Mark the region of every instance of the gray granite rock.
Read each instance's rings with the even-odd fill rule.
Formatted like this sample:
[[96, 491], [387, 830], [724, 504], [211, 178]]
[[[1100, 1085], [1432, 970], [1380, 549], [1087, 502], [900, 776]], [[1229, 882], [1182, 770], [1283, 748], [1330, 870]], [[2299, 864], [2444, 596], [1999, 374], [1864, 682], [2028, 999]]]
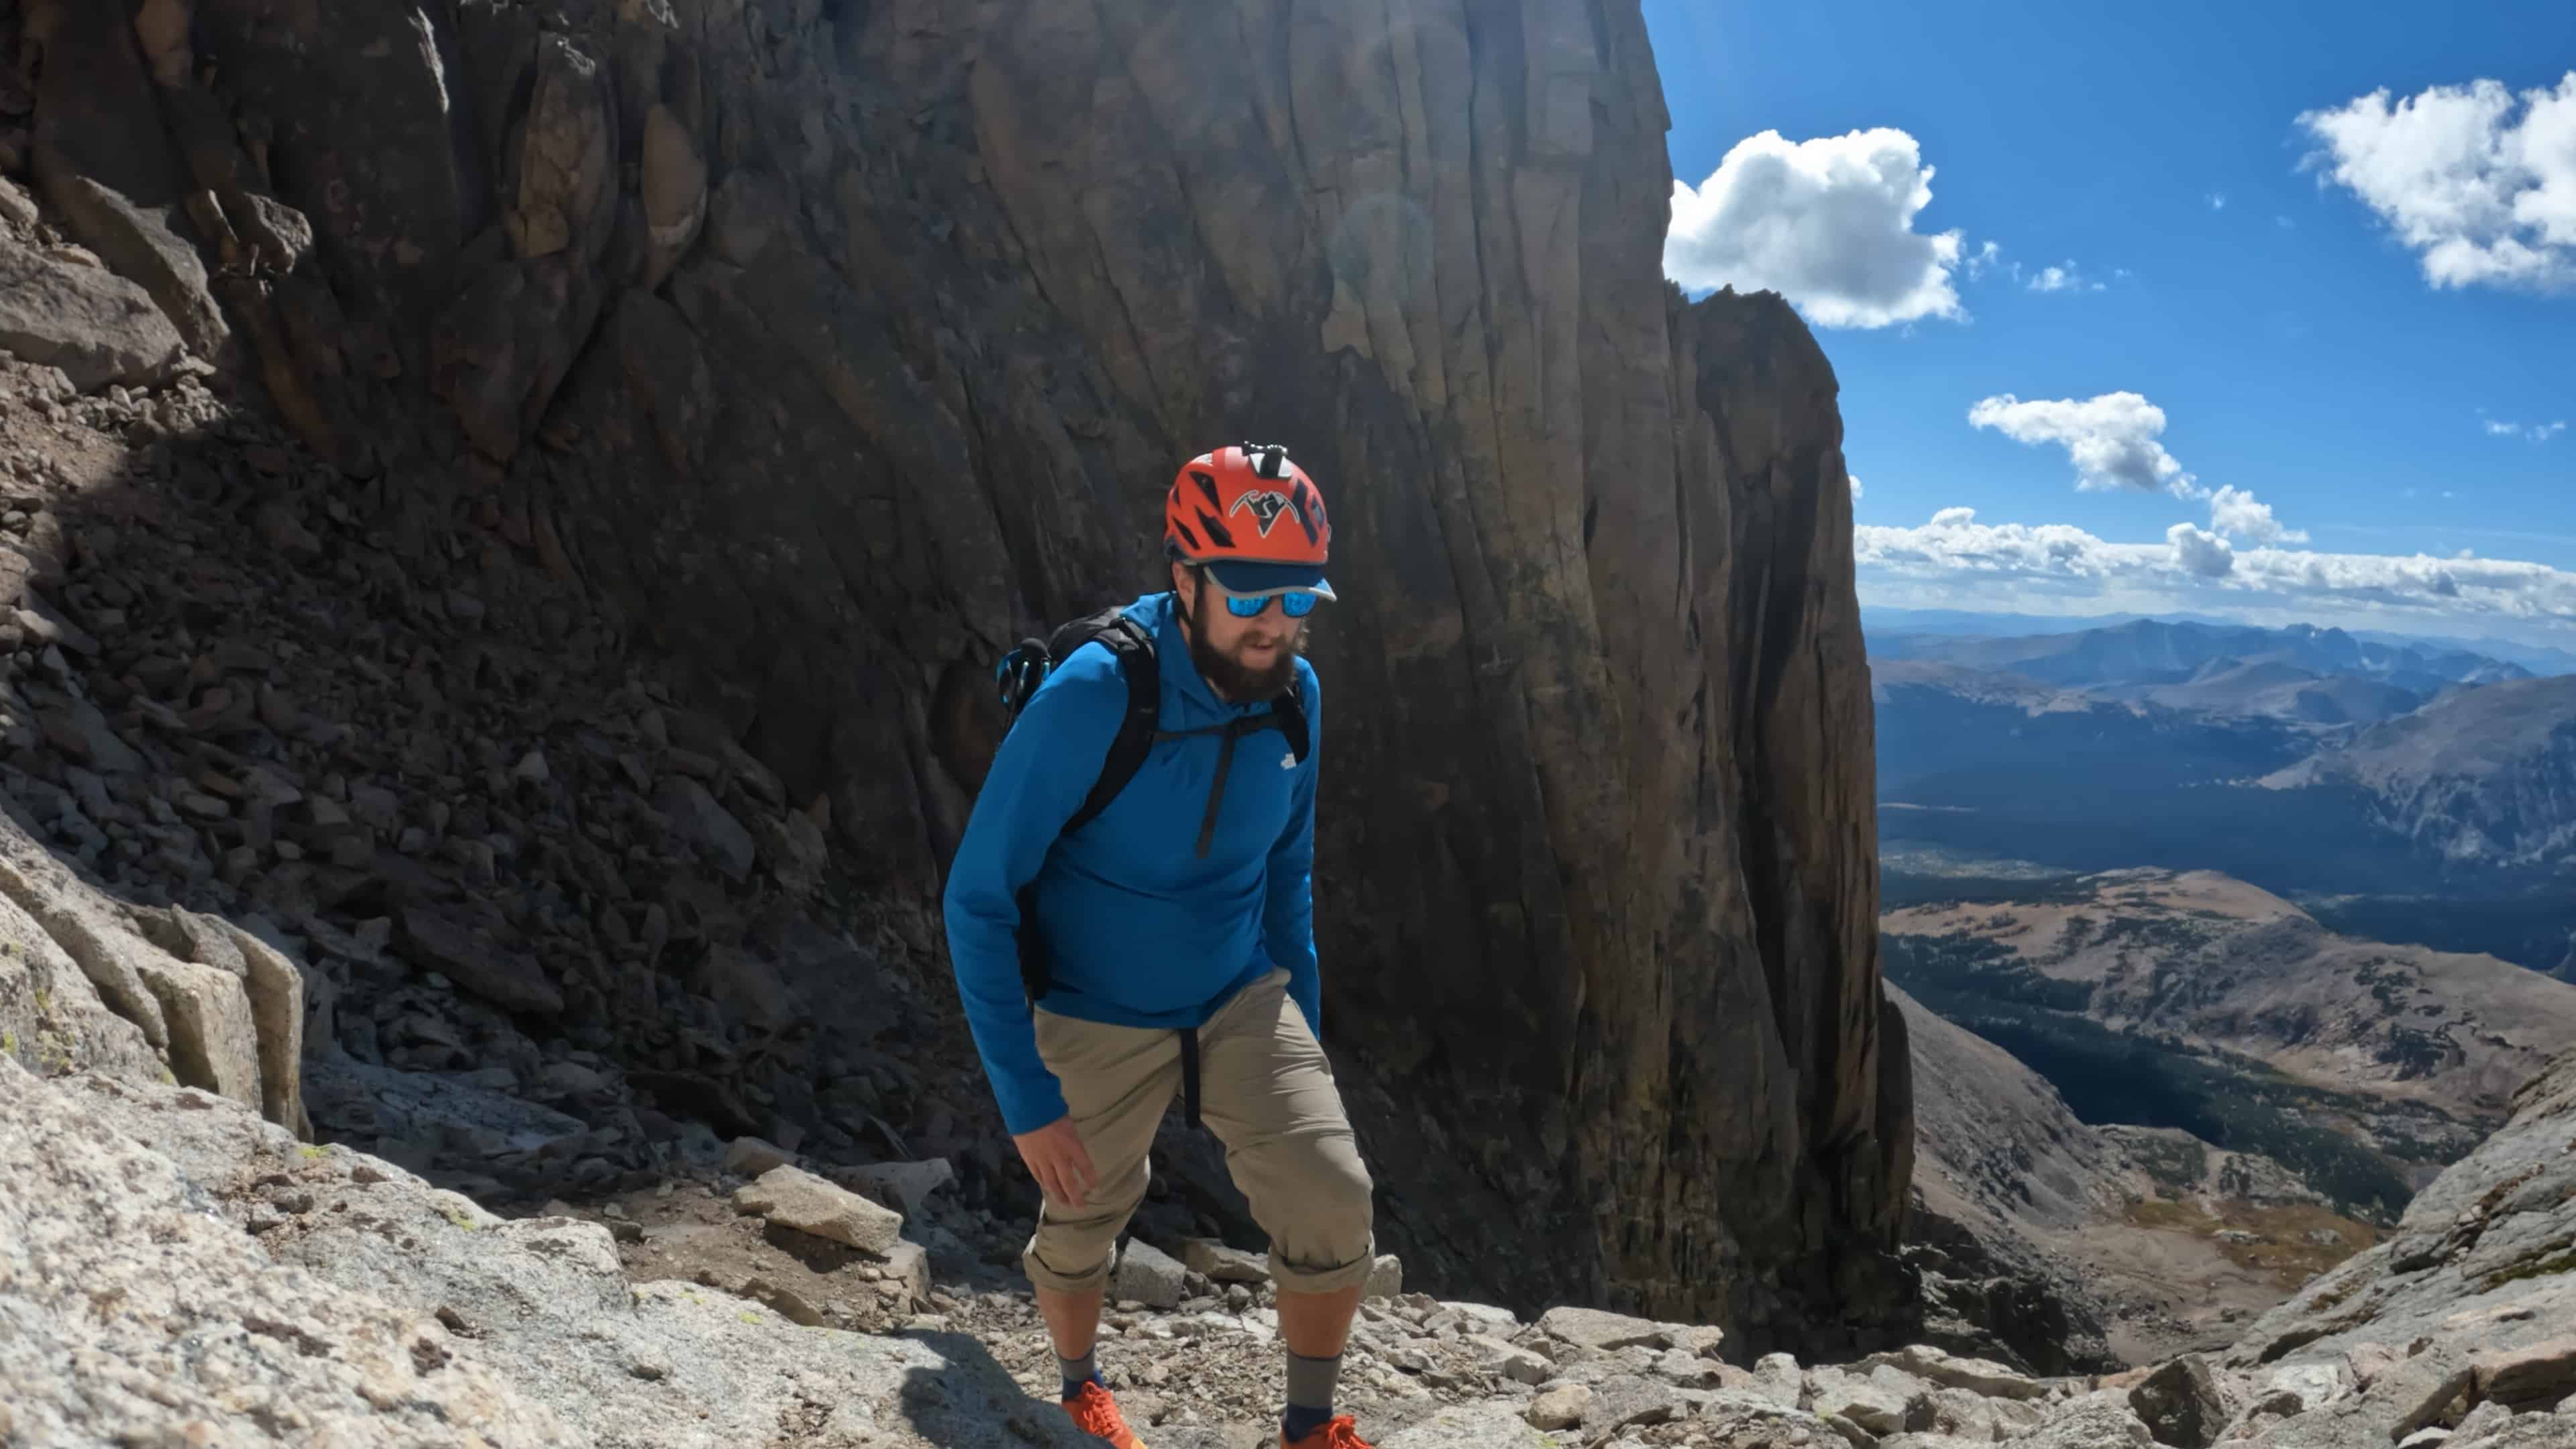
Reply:
[[792, 1166], [776, 1166], [735, 1193], [738, 1208], [761, 1214], [773, 1223], [881, 1255], [892, 1249], [903, 1227], [903, 1217], [866, 1198]]
[[1183, 1265], [1143, 1240], [1130, 1237], [1120, 1251], [1114, 1273], [1111, 1295], [1118, 1300], [1138, 1302], [1154, 1308], [1167, 1309], [1178, 1307], [1185, 1293], [1186, 1270]]

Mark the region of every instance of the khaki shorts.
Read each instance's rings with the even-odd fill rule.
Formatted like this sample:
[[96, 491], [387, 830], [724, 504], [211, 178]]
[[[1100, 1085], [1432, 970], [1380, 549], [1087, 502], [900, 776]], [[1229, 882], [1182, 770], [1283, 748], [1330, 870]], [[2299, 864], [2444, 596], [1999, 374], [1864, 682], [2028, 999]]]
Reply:
[[[1226, 1146], [1229, 1171], [1270, 1240], [1269, 1269], [1282, 1291], [1328, 1293], [1364, 1282], [1373, 1260], [1372, 1181], [1360, 1158], [1325, 1054], [1286, 989], [1287, 973], [1280, 969], [1247, 987], [1200, 1030], [1202, 1120]], [[1113, 1245], [1146, 1193], [1150, 1144], [1181, 1082], [1181, 1039], [1175, 1031], [1096, 1023], [1039, 1010], [1034, 1013], [1037, 1051], [1061, 1087], [1098, 1179], [1080, 1210], [1048, 1195], [1022, 1261], [1033, 1283], [1052, 1292], [1082, 1293], [1105, 1284]]]

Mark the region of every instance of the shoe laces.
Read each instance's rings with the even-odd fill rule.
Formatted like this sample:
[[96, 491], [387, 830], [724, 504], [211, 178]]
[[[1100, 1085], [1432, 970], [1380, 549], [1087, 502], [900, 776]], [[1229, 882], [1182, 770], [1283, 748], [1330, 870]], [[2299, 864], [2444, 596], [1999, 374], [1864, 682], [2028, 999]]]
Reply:
[[1111, 1394], [1097, 1383], [1086, 1383], [1076, 1398], [1066, 1401], [1065, 1407], [1077, 1426], [1096, 1437], [1108, 1438], [1129, 1432]]
[[1301, 1442], [1295, 1449], [1375, 1449], [1357, 1434], [1355, 1417], [1341, 1414], [1331, 1419], [1318, 1431], [1317, 1436]]

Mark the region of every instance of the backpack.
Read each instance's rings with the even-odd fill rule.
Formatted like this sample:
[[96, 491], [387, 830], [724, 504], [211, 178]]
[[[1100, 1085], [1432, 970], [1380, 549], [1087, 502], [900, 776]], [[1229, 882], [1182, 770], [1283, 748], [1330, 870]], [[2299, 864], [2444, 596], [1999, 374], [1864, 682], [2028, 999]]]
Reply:
[[[1008, 729], [1054, 666], [1085, 644], [1098, 641], [1115, 655], [1128, 688], [1128, 708], [1107, 750], [1097, 778], [1082, 803], [1059, 830], [1060, 837], [1083, 828], [1107, 808], [1139, 770], [1156, 743], [1205, 735], [1219, 735], [1223, 743], [1195, 850], [1202, 858], [1209, 852], [1236, 741], [1274, 725], [1282, 731], [1294, 759], [1302, 765], [1311, 747], [1301, 691], [1294, 686], [1272, 700], [1269, 711], [1194, 730], [1164, 731], [1159, 728], [1159, 663], [1154, 632], [1117, 606], [1062, 624], [1047, 639], [1027, 638], [1001, 658], [994, 671]], [[1024, 990], [1033, 1004], [1049, 987], [1044, 947], [1035, 922], [1033, 881], [1019, 890], [1018, 944]]]

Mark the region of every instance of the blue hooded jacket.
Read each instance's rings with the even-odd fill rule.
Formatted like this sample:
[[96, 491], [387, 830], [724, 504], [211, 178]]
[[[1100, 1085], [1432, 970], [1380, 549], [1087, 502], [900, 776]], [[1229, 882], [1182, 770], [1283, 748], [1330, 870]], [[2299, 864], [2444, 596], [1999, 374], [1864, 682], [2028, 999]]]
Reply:
[[[1222, 742], [1213, 734], [1156, 743], [1133, 779], [1101, 814], [1070, 835], [1058, 835], [1094, 784], [1127, 705], [1126, 680], [1107, 646], [1088, 642], [1054, 667], [1006, 735], [979, 792], [943, 893], [945, 929], [967, 1019], [1008, 1130], [1015, 1136], [1047, 1125], [1068, 1112], [1059, 1085], [1038, 1054], [1016, 946], [1019, 890], [1032, 880], [1039, 928], [1050, 954], [1050, 989], [1036, 1005], [1069, 1018], [1173, 1030], [1201, 1026], [1240, 990], [1278, 966], [1289, 971], [1288, 992], [1320, 1035], [1320, 980], [1312, 933], [1311, 872], [1317, 747], [1299, 764], [1280, 733], [1261, 731], [1238, 740], [1208, 855], [1195, 852]], [[1139, 597], [1127, 611], [1157, 639], [1163, 731], [1205, 729], [1271, 706], [1222, 702], [1194, 667], [1171, 594]], [[1321, 744], [1320, 685], [1302, 657], [1295, 666], [1312, 743]]]

